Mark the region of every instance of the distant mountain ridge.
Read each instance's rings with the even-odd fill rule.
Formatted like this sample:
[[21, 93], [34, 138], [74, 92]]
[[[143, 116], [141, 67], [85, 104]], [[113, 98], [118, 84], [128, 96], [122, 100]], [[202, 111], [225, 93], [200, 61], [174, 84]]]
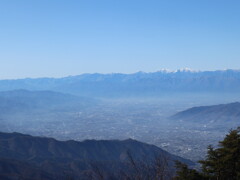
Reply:
[[200, 92], [240, 92], [240, 70], [229, 70], [207, 71], [194, 71], [186, 69], [174, 71], [162, 70], [157, 72], [149, 73], [140, 72], [131, 74], [123, 74], [119, 73], [107, 74], [101, 74], [97, 73], [93, 74], [84, 74], [76, 76], [72, 76], [61, 78], [43, 78], [29, 79], [31, 78], [12, 80], [0, 80], [0, 91], [19, 89], [36, 90], [49, 90], [85, 96], [93, 96], [97, 97], [108, 96], [127, 96], [158, 95], [164, 93]]
[[76, 96], [68, 94], [51, 91], [39, 91], [19, 90], [13, 90], [9, 91], [4, 91], [0, 92], [0, 111], [4, 114], [9, 112], [12, 113], [27, 111], [37, 109], [49, 109], [64, 108], [62, 109], [70, 108], [74, 108], [75, 106], [83, 108], [83, 107], [87, 107], [96, 103], [94, 99], [83, 97]]
[[0, 177], [8, 178], [19, 177], [17, 178], [29, 179], [33, 178], [37, 179], [41, 179], [46, 176], [44, 179], [63, 179], [64, 176], [69, 175], [72, 177], [79, 179], [87, 179], [84, 174], [92, 170], [93, 163], [108, 172], [115, 173], [119, 168], [124, 167], [124, 163], [126, 163], [128, 156], [127, 152], [130, 152], [135, 160], [139, 161], [150, 162], [157, 156], [163, 158], [167, 158], [169, 165], [173, 168], [174, 160], [178, 160], [188, 164], [193, 165], [191, 161], [173, 155], [155, 146], [139, 142], [131, 139], [122, 141], [114, 140], [87, 140], [82, 142], [72, 141], [58, 141], [52, 138], [35, 137], [18, 133], [0, 133]]
[[216, 125], [218, 124], [224, 127], [224, 126], [232, 128], [236, 126], [240, 126], [240, 102], [233, 102], [235, 103], [223, 104], [208, 106], [206, 106], [194, 107], [178, 113], [171, 117], [171, 119], [179, 120], [184, 122], [188, 122], [202, 124], [206, 124], [210, 125], [212, 124]]

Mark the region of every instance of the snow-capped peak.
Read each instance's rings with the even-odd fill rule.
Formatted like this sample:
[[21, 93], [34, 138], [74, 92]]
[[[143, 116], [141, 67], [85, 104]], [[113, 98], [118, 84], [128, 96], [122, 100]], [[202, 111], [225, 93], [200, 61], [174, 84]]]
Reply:
[[162, 69], [159, 71], [158, 72], [166, 73], [170, 73], [183, 72], [190, 72], [194, 73], [197, 72], [201, 72], [199, 70], [195, 70], [188, 68], [183, 68], [175, 70], [166, 69]]

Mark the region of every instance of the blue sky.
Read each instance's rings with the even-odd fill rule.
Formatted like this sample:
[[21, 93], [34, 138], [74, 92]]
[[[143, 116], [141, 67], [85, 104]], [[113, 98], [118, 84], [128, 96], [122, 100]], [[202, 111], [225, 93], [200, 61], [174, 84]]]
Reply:
[[173, 70], [186, 67], [197, 70], [240, 69], [240, 0], [234, 0], [143, 0], [75, 0], [0, 0], [0, 79], [11, 78], [38, 77], [59, 77], [84, 73], [110, 73], [114, 72], [129, 73], [140, 71], [152, 72], [165, 68]]

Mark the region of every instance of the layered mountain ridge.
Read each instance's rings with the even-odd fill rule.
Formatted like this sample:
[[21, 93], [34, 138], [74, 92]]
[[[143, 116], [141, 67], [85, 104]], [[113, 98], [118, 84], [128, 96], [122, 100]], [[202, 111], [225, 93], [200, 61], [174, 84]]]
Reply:
[[34, 79], [26, 78], [28, 79], [5, 80], [0, 80], [0, 91], [4, 91], [16, 89], [39, 90], [51, 90], [85, 96], [105, 97], [106, 96], [152, 96], [164, 94], [183, 92], [234, 92], [238, 93], [240, 89], [240, 71], [238, 70], [201, 71], [194, 71], [186, 69], [184, 70], [171, 71], [163, 70], [157, 72], [149, 73], [140, 72], [131, 74], [123, 74], [119, 73], [107, 74], [101, 74], [97, 73], [93, 74], [85, 74], [60, 78], [38, 78]]

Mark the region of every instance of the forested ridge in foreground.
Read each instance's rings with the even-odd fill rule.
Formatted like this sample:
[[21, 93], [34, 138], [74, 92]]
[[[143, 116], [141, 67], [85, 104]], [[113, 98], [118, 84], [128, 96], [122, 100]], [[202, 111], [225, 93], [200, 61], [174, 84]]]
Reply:
[[[223, 140], [219, 142], [218, 148], [214, 148], [209, 146], [207, 155], [205, 159], [200, 161], [201, 167], [199, 171], [188, 167], [194, 165], [191, 161], [172, 155], [155, 146], [149, 145], [132, 140], [120, 141], [86, 141], [82, 142], [70, 141], [61, 142], [51, 138], [46, 138], [34, 137], [17, 133], [1, 133], [0, 146], [0, 175], [1, 179], [80, 179], [98, 179], [149, 180], [163, 180], [167, 179], [180, 180], [236, 180], [240, 179], [240, 127], [230, 131]], [[174, 160], [176, 169], [174, 171]]]
[[160, 170], [165, 173], [159, 173], [162, 175], [164, 174], [164, 178], [170, 179], [173, 175], [174, 171], [174, 162], [177, 160], [187, 164], [191, 166], [195, 164], [192, 161], [173, 155], [156, 146], [140, 142], [130, 139], [121, 141], [117, 140], [86, 140], [81, 142], [72, 140], [66, 141], [59, 141], [52, 138], [37, 137], [16, 133], [0, 133], [0, 179], [57, 179], [64, 180], [70, 177], [73, 179], [104, 179], [108, 180], [113, 179], [119, 179], [133, 178], [137, 176], [146, 177], [144, 176], [152, 177]]

